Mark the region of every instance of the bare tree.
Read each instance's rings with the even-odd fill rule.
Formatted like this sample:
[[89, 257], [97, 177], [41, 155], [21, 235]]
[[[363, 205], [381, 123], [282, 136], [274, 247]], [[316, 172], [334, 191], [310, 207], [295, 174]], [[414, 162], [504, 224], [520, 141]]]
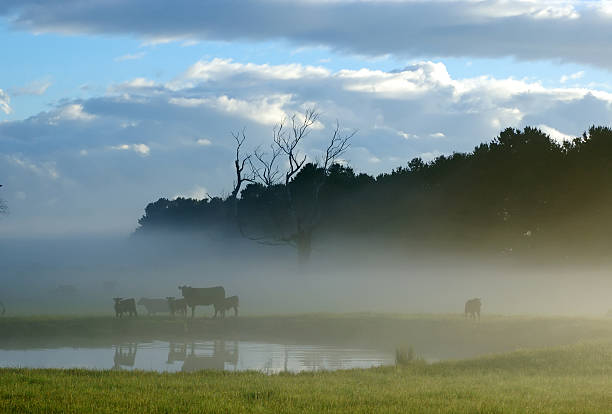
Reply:
[[[308, 136], [320, 115], [315, 109], [309, 109], [301, 116], [295, 115], [283, 120], [273, 128], [273, 142], [271, 146], [271, 153], [269, 157], [257, 149], [254, 154], [254, 160], [248, 157], [252, 171], [252, 176], [265, 187], [269, 187], [275, 184], [280, 173], [276, 163], [277, 159], [282, 155], [286, 160], [287, 169], [284, 174], [284, 189], [288, 208], [287, 212], [290, 225], [275, 235], [266, 235], [257, 237], [247, 236], [251, 239], [266, 244], [290, 244], [297, 249], [299, 262], [303, 264], [309, 260], [312, 249], [312, 234], [321, 221], [321, 210], [319, 200], [319, 194], [329, 174], [329, 169], [349, 147], [351, 138], [355, 135], [356, 131], [352, 131], [347, 134], [343, 134], [338, 120], [322, 160], [315, 165], [316, 172], [312, 187], [308, 211], [304, 211], [299, 209], [293, 193], [291, 182], [306, 164], [307, 156], [301, 153], [299, 147], [302, 140]], [[244, 140], [244, 133], [242, 139], [236, 139], [239, 148]], [[238, 178], [242, 171], [237, 168]], [[279, 223], [278, 219], [274, 217], [273, 221]], [[241, 159], [237, 154], [236, 160]], [[241, 233], [245, 234], [241, 227]]]
[[252, 155], [245, 156], [241, 156], [240, 151], [243, 144], [246, 139], [245, 131], [244, 128], [241, 132], [231, 133], [236, 142], [236, 154], [234, 162], [235, 166], [236, 178], [234, 182], [234, 187], [230, 196], [231, 199], [236, 200], [241, 188], [242, 184], [246, 182], [251, 183], [255, 183], [255, 177], [253, 171], [248, 175], [244, 173], [245, 164], [250, 161]]
[[254, 163], [252, 158], [249, 158], [250, 167], [255, 178], [266, 186], [271, 186], [277, 183], [280, 172], [276, 162], [281, 151], [275, 144], [270, 144], [271, 152], [269, 159], [268, 154], [260, 150], [261, 146], [255, 149], [253, 156], [258, 162]]

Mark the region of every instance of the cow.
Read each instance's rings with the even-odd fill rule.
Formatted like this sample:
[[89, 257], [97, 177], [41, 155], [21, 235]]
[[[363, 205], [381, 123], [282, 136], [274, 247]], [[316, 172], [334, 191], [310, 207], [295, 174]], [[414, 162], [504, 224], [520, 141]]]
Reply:
[[222, 303], [214, 305], [215, 309], [215, 317], [217, 316], [217, 312], [220, 312], [222, 317], [225, 318], [225, 312], [233, 308], [235, 312], [235, 316], [238, 316], [239, 298], [238, 296], [233, 296], [229, 297], [226, 297]]
[[144, 306], [147, 311], [147, 315], [154, 315], [159, 312], [162, 313], [166, 313], [170, 312], [170, 308], [167, 299], [157, 298], [140, 298], [136, 305]]
[[185, 300], [187, 306], [191, 307], [192, 314], [192, 318], [194, 317], [195, 307], [199, 305], [205, 306], [212, 305], [218, 305], [222, 303], [225, 298], [225, 289], [221, 286], [206, 288], [195, 288], [187, 286], [179, 286], [178, 288], [181, 292]]
[[179, 313], [186, 317], [186, 306], [187, 308], [186, 302], [184, 298], [180, 299], [176, 299], [173, 297], [167, 297], [166, 300], [167, 300], [171, 315], [174, 317], [176, 313]]
[[480, 320], [480, 316], [482, 303], [480, 298], [469, 299], [465, 304], [465, 316], [467, 320], [468, 316], [472, 319], [476, 320], [477, 316], [479, 321]]
[[114, 308], [116, 313], [116, 317], [122, 317], [125, 312], [130, 316], [137, 316], [136, 305], [135, 299], [133, 298], [123, 299], [125, 298], [113, 298], [114, 302]]

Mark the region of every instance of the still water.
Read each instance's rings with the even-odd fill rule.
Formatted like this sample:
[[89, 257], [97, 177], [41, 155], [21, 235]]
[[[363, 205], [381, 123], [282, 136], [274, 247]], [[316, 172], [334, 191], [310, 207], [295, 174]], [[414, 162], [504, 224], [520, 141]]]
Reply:
[[125, 343], [109, 346], [72, 348], [66, 347], [43, 349], [0, 350], [0, 367], [111, 369], [128, 370], [134, 369], [164, 372], [190, 372], [207, 369], [235, 371], [254, 370], [268, 373], [347, 369], [394, 364], [394, 355], [377, 350], [315, 345], [290, 345], [240, 341], [215, 340], [183, 343], [172, 343], [161, 341], [156, 341], [145, 343]]

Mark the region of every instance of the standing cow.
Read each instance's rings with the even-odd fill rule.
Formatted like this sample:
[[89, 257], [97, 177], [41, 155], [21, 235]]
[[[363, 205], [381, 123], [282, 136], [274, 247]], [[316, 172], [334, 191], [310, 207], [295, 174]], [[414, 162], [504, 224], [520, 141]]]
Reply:
[[140, 298], [137, 304], [140, 306], [144, 306], [147, 311], [147, 315], [154, 315], [157, 313], [166, 313], [170, 312], [170, 308], [167, 299], [157, 298]]
[[214, 305], [220, 307], [225, 298], [225, 289], [220, 286], [208, 288], [194, 288], [187, 286], [178, 286], [185, 300], [187, 306], [191, 308], [193, 319], [195, 312], [195, 307], [199, 305], [204, 306]]
[[465, 317], [468, 318], [468, 316], [472, 319], [476, 320], [477, 316], [479, 321], [480, 320], [480, 316], [482, 303], [480, 298], [469, 299], [465, 304]]
[[167, 297], [166, 300], [167, 300], [171, 315], [174, 317], [176, 313], [179, 313], [186, 317], [186, 302], [184, 298], [180, 299], [176, 299], [173, 297]]
[[222, 317], [225, 318], [225, 312], [233, 308], [235, 312], [235, 316], [238, 316], [239, 298], [238, 296], [232, 296], [224, 299], [224, 301], [220, 304], [214, 304], [215, 310], [215, 318], [220, 311]]
[[114, 308], [116, 313], [116, 317], [122, 317], [125, 312], [130, 316], [137, 316], [136, 303], [134, 298], [122, 299], [124, 298], [113, 298], [114, 302]]

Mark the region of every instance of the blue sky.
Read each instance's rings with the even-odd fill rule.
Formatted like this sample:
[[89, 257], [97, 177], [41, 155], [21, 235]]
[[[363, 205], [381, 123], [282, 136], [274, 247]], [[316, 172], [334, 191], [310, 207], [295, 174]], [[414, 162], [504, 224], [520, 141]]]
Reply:
[[359, 129], [346, 160], [357, 170], [375, 174], [403, 165], [415, 155], [427, 159], [456, 151], [468, 151], [480, 142], [490, 140], [504, 127], [538, 126], [560, 141], [580, 134], [591, 124], [610, 124], [612, 92], [609, 80], [612, 56], [608, 40], [612, 34], [612, 5], [602, 1], [526, 1], [310, 0], [178, 1], [171, 4], [160, 0], [120, 2], [8, 0], [0, 6], [0, 47], [3, 63], [0, 67], [0, 183], [11, 214], [0, 219], [0, 236], [113, 232], [130, 233], [147, 203], [161, 197], [225, 194], [232, 188], [231, 131], [247, 128], [249, 149], [268, 142], [274, 122], [314, 105], [322, 111], [321, 124], [301, 150], [314, 160], [337, 118], [348, 129]]

